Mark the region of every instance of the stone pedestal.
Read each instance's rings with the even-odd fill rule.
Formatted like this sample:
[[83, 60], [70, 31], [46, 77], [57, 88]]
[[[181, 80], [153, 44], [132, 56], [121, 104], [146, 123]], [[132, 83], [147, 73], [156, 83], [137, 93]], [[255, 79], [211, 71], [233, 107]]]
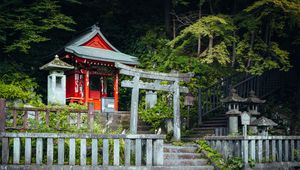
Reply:
[[229, 134], [238, 134], [238, 116], [229, 116]]
[[[249, 130], [255, 134], [259, 133], [258, 132], [257, 126], [251, 126], [250, 125]], [[251, 122], [255, 121], [257, 118], [253, 116], [251, 116]]]

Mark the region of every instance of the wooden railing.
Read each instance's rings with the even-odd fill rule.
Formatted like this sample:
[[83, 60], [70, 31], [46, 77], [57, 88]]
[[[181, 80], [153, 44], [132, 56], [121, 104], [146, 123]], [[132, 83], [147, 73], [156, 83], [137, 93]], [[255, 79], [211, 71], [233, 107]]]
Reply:
[[13, 169], [26, 165], [28, 169], [37, 168], [46, 169], [50, 167], [59, 168], [70, 168], [75, 165], [80, 165], [80, 167], [101, 166], [159, 166], [163, 165], [163, 143], [164, 135], [125, 135], [121, 134], [117, 135], [101, 134], [65, 134], [43, 133], [6, 133], [2, 132], [0, 134], [2, 150], [0, 169], [6, 168]]
[[[95, 115], [92, 103], [88, 105], [88, 109], [77, 109], [67, 108], [35, 107], [6, 107], [6, 103], [5, 99], [0, 99], [0, 112], [1, 110], [0, 119], [0, 125], [1, 123], [0, 131], [5, 132], [3, 131], [10, 130], [30, 130], [37, 129], [39, 124], [42, 124], [51, 129], [57, 130], [61, 130], [61, 121], [65, 121], [62, 123], [67, 123], [69, 127], [73, 126], [79, 129], [83, 125], [87, 126], [92, 132], [93, 128]], [[62, 120], [55, 122], [50, 118], [55, 118]], [[67, 119], [62, 119], [61, 116], [67, 116]]]
[[202, 124], [203, 115], [204, 117], [211, 113], [216, 111], [222, 107], [222, 103], [220, 101], [221, 98], [225, 98], [228, 95], [230, 88], [235, 88], [240, 96], [245, 98], [249, 95], [249, 91], [254, 90], [256, 95], [261, 98], [265, 97], [279, 89], [282, 85], [279, 80], [282, 78], [280, 71], [269, 71], [260, 76], [255, 76], [239, 74], [220, 80], [219, 82], [207, 88], [198, 90], [198, 125]]
[[221, 153], [224, 157], [226, 159], [233, 156], [242, 157], [246, 164], [251, 159], [258, 163], [283, 162], [300, 162], [300, 136], [249, 136], [245, 137], [241, 136], [236, 137], [222, 136], [206, 136], [205, 139], [211, 147]]

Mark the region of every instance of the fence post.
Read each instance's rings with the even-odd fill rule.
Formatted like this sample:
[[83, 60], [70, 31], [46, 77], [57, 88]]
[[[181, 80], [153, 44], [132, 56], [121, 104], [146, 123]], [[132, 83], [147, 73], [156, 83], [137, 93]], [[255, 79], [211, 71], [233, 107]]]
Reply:
[[88, 103], [88, 122], [89, 128], [91, 132], [93, 131], [94, 117], [94, 104], [92, 103]]
[[6, 106], [6, 102], [4, 98], [0, 98], [0, 132], [4, 132], [5, 130], [6, 114], [5, 108]]
[[242, 148], [243, 152], [243, 157], [245, 169], [248, 165], [248, 141], [247, 137], [244, 137], [243, 140], [243, 150]]

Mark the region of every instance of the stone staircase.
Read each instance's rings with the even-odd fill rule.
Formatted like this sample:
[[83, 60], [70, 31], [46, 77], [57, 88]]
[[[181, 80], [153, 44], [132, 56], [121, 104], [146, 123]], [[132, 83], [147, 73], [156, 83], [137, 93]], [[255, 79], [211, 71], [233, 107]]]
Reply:
[[202, 154], [196, 152], [197, 148], [198, 149], [197, 145], [192, 145], [192, 144], [181, 146], [177, 146], [169, 144], [165, 144], [164, 147], [164, 169], [181, 170], [213, 170], [214, 168], [213, 166], [209, 165], [208, 164], [208, 160], [204, 158]]
[[192, 128], [189, 134], [182, 136], [182, 140], [186, 142], [189, 142], [201, 139], [202, 138], [205, 136], [214, 136], [212, 135], [220, 136], [227, 135], [227, 118], [225, 114], [221, 114], [213, 117], [211, 117], [206, 120], [204, 120], [202, 124], [195, 128]]

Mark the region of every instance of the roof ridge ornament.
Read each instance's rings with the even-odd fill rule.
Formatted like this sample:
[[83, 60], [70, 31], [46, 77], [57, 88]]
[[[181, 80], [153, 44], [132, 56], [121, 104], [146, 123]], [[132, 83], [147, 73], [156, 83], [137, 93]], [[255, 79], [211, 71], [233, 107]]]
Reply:
[[95, 23], [97, 24], [92, 25], [92, 29], [94, 29], [98, 31], [100, 31], [100, 27], [97, 25], [100, 23]]

